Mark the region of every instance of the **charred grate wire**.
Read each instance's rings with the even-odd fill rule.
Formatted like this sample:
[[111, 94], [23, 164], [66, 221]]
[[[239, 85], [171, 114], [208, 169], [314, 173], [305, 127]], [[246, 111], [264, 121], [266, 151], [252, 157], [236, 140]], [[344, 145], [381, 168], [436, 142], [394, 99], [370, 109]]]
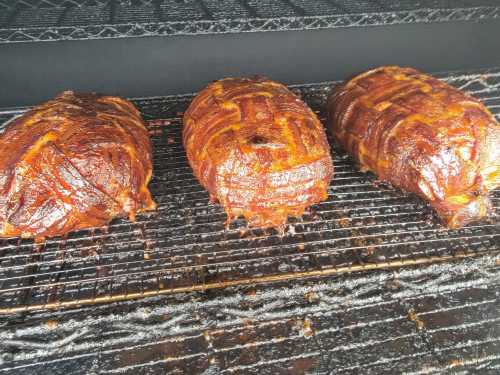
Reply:
[[[329, 198], [298, 219], [292, 219], [283, 237], [274, 229], [247, 229], [243, 220], [237, 220], [225, 231], [225, 214], [219, 206], [209, 203], [208, 196], [192, 175], [181, 144], [181, 113], [189, 101], [189, 95], [166, 99], [145, 99], [136, 101], [149, 121], [154, 151], [154, 177], [150, 186], [159, 210], [139, 216], [136, 223], [116, 219], [109, 227], [70, 233], [66, 238], [50, 239], [38, 246], [31, 240], [13, 238], [0, 240], [0, 313], [60, 307], [137, 298], [144, 296], [273, 281], [439, 262], [500, 252], [500, 223], [497, 218], [458, 230], [446, 230], [430, 218], [431, 212], [419, 199], [390, 188], [376, 184], [374, 177], [360, 172], [342, 152], [334, 148], [335, 177], [329, 188]], [[448, 75], [448, 81], [480, 97], [497, 115], [500, 110], [500, 71], [490, 71], [483, 74]], [[295, 88], [314, 109], [322, 108], [330, 86], [324, 84]], [[500, 189], [491, 194], [498, 218], [500, 211]], [[153, 120], [156, 115], [168, 120]]]
[[318, 0], [314, 2], [302, 0], [257, 1], [253, 0], [49, 0], [0, 0], [0, 43], [133, 37], [150, 36], [228, 33], [319, 29], [357, 26], [479, 20], [500, 17], [500, 8], [495, 0], [465, 0], [454, 2], [446, 0], [428, 0], [416, 2], [410, 0], [396, 1], [384, 0], [374, 1], [334, 0]]

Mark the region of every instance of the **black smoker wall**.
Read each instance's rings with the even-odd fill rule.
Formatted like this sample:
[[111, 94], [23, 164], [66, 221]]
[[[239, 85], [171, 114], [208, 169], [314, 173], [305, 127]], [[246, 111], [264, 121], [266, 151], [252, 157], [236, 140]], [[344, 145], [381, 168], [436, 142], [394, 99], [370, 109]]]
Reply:
[[355, 73], [376, 65], [387, 64], [409, 65], [428, 71], [439, 71], [500, 66], [500, 19], [475, 23], [465, 22], [403, 25], [322, 30], [191, 36], [155, 37], [101, 40], [3, 44], [0, 47], [0, 107], [31, 105], [47, 99], [66, 89], [94, 91], [131, 97], [155, 96], [197, 91], [210, 81], [227, 76], [260, 74], [289, 84], [343, 79]]

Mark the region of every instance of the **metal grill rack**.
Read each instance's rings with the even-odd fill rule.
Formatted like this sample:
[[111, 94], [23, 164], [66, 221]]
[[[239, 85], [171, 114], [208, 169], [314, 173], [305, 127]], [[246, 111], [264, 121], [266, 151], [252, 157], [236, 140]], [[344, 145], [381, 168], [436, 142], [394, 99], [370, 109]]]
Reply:
[[[154, 151], [154, 176], [150, 188], [158, 205], [157, 211], [139, 216], [136, 223], [116, 219], [109, 227], [70, 233], [66, 238], [49, 239], [43, 245], [16, 238], [0, 240], [0, 314], [130, 299], [154, 295], [337, 274], [374, 269], [381, 269], [433, 263], [500, 253], [500, 223], [497, 217], [487, 222], [478, 223], [459, 230], [448, 230], [436, 223], [426, 205], [416, 198], [385, 186], [377, 185], [374, 177], [360, 172], [340, 150], [334, 148], [335, 175], [329, 190], [328, 200], [317, 205], [300, 219], [292, 219], [283, 236], [274, 229], [247, 229], [243, 220], [235, 221], [226, 231], [224, 211], [217, 205], [209, 203], [207, 194], [191, 174], [181, 143], [181, 113], [187, 106], [190, 96], [136, 100], [148, 120]], [[449, 82], [474, 94], [485, 102], [497, 116], [500, 111], [500, 69], [478, 74], [449, 74], [444, 76]], [[320, 114], [331, 84], [319, 84], [293, 88]], [[494, 191], [491, 196], [498, 216], [500, 212], [500, 191]], [[4, 120], [17, 112], [3, 113]]]
[[499, 316], [500, 257], [493, 255], [444, 263], [405, 267], [398, 270], [380, 270], [313, 280], [297, 280], [269, 285], [235, 287], [210, 292], [186, 293], [139, 300], [134, 302], [84, 306], [76, 309], [42, 311], [0, 318], [0, 360], [0, 372], [8, 374], [130, 374], [248, 374], [272, 375], [285, 373], [334, 374], [406, 374], [410, 375], [497, 374], [500, 369], [500, 337]]
[[319, 29], [340, 27], [432, 22], [481, 20], [500, 17], [500, 8], [495, 0], [427, 0], [416, 2], [409, 0], [398, 1], [384, 0], [371, 1], [335, 0], [319, 0], [312, 2], [304, 0], [257, 1], [253, 0], [17, 0], [0, 0], [0, 43], [15, 42], [110, 38], [169, 35], [204, 34], [222, 33]]

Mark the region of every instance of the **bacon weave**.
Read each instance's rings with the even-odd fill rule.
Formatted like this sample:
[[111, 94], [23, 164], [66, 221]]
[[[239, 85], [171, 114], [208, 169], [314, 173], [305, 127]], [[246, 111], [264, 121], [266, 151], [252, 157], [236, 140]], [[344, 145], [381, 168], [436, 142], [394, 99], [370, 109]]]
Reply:
[[266, 79], [229, 78], [215, 82], [200, 92], [192, 102], [184, 116], [183, 140], [189, 162], [196, 176], [209, 193], [212, 200], [220, 202], [228, 214], [228, 222], [239, 216], [244, 216], [252, 226], [282, 226], [287, 220], [288, 215], [297, 216], [302, 214], [305, 208], [326, 198], [328, 185], [333, 172], [333, 168], [329, 148], [322, 125], [311, 109], [283, 85]]
[[331, 129], [336, 138], [346, 151], [356, 159], [362, 169], [374, 172], [379, 178], [407, 191], [414, 193], [427, 200], [446, 225], [451, 228], [456, 228], [489, 215], [492, 207], [487, 193], [500, 185], [500, 127], [486, 107], [481, 102], [441, 81], [410, 68], [390, 66], [377, 68], [359, 75], [337, 88], [330, 97], [328, 106]]
[[116, 97], [87, 94], [77, 94], [69, 91], [35, 108], [13, 121], [0, 136], [0, 236], [47, 237], [62, 235], [72, 230], [104, 225], [114, 217], [127, 215], [133, 221], [137, 212], [156, 208], [147, 187], [152, 175], [151, 150], [149, 136], [139, 113], [130, 102]]

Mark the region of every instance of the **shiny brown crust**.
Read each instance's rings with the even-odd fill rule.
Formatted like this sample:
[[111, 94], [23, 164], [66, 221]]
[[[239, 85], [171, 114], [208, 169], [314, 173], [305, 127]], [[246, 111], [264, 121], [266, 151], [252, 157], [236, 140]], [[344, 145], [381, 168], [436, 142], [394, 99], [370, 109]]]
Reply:
[[328, 185], [334, 170], [323, 126], [311, 109], [283, 85], [266, 79], [228, 78], [213, 83], [200, 92], [192, 102], [184, 116], [183, 139], [189, 162], [196, 176], [209, 193], [212, 199], [220, 202], [228, 214], [228, 222], [237, 216], [244, 216], [252, 226], [280, 226], [286, 223], [288, 215], [300, 216], [308, 206], [326, 199]]
[[28, 112], [10, 123], [0, 138], [0, 236], [6, 237], [15, 236], [44, 238], [61, 235], [73, 230], [104, 225], [114, 217], [127, 215], [133, 221], [136, 212], [156, 208], [147, 187], [152, 171], [150, 139], [138, 110], [129, 102], [116, 97], [87, 94], [75, 94], [68, 91]]
[[416, 194], [428, 201], [446, 225], [451, 228], [457, 228], [488, 215], [492, 209], [487, 193], [500, 185], [500, 127], [486, 107], [477, 100], [439, 80], [410, 68], [391, 66], [371, 70], [355, 77], [335, 90], [330, 97], [328, 107], [331, 129], [336, 138], [349, 154], [355, 158], [364, 170], [369, 170], [377, 174], [379, 178], [405, 190]]

